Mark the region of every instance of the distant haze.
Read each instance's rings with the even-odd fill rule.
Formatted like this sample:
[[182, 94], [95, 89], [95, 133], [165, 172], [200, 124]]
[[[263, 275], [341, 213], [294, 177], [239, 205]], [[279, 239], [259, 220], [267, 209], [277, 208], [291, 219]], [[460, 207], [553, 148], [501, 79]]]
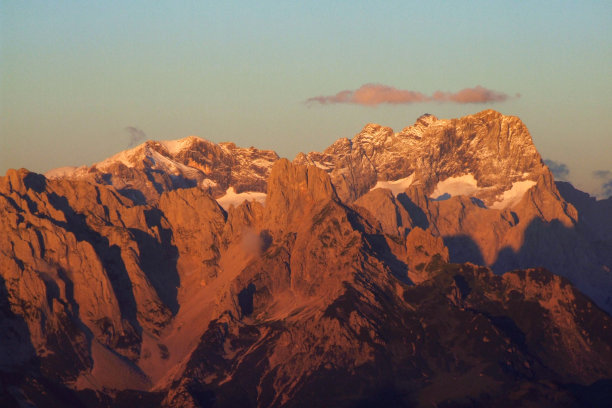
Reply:
[[291, 159], [300, 151], [322, 150], [339, 137], [351, 137], [370, 121], [400, 130], [427, 112], [442, 118], [459, 117], [489, 108], [523, 119], [543, 157], [558, 165], [558, 171], [579, 188], [600, 196], [612, 192], [612, 78], [612, 3], [602, 1], [527, 3], [500, 1], [444, 2], [415, 2], [393, 1], [380, 4], [353, 2], [131, 2], [0, 1], [0, 175], [10, 168], [24, 167], [40, 173], [59, 166], [92, 164], [147, 139], [165, 140], [197, 135], [215, 142], [232, 141], [240, 145], [272, 149]]

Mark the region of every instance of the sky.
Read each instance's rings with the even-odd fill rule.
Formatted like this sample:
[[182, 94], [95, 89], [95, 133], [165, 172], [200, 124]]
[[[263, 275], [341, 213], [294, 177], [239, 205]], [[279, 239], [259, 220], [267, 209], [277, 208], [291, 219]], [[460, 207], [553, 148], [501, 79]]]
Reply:
[[599, 198], [612, 193], [612, 1], [328, 1], [157, 1], [0, 1], [0, 175], [10, 168], [24, 167], [40, 173], [66, 165], [90, 165], [146, 139], [167, 140], [196, 135], [214, 142], [232, 141], [239, 145], [276, 150], [281, 156], [292, 158], [300, 151], [322, 150], [340, 137], [351, 137], [370, 121], [401, 130], [425, 112], [444, 118], [459, 117], [489, 108], [520, 117], [527, 126], [539, 151], [561, 177]]

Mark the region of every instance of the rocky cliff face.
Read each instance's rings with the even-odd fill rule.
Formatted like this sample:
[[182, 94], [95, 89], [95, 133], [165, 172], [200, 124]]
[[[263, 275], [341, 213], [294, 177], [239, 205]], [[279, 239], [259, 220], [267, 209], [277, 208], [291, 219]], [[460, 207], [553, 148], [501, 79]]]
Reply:
[[[5, 335], [0, 343], [0, 406], [162, 406], [171, 407], [254, 406], [597, 406], [612, 378], [612, 327], [609, 314], [597, 306], [609, 307], [610, 279], [607, 229], [597, 227], [596, 217], [607, 219], [605, 206], [561, 185], [557, 188], [519, 120], [488, 111], [457, 120], [439, 120], [427, 115], [399, 134], [372, 124], [351, 141], [342, 139], [324, 153], [300, 156], [293, 162], [260, 151], [213, 144], [194, 138], [172, 143], [150, 142], [93, 167], [50, 178], [19, 169], [0, 179], [0, 327]], [[132, 174], [123, 185], [115, 169], [125, 167]], [[265, 201], [246, 199], [245, 191], [265, 193]], [[229, 188], [234, 188], [231, 204], [222, 207]], [[175, 163], [176, 172], [158, 154]], [[197, 184], [179, 184], [181, 176]], [[151, 181], [168, 176], [169, 184]]]
[[[548, 168], [544, 165], [527, 129], [519, 119], [488, 110], [458, 119], [442, 120], [430, 115], [423, 115], [412, 125], [395, 134], [390, 128], [369, 124], [352, 139], [341, 139], [321, 153], [299, 154], [294, 162], [317, 166], [329, 174], [340, 198], [368, 210], [379, 222], [385, 233], [403, 238], [413, 227], [418, 226], [443, 239], [450, 252], [450, 260], [454, 262], [470, 262], [491, 267], [497, 273], [519, 268], [543, 266], [569, 279], [608, 312], [612, 311], [612, 261], [609, 256], [612, 240], [607, 232], [612, 216], [604, 210], [605, 204], [590, 204], [589, 199], [560, 193]], [[581, 217], [573, 203], [582, 207]]]

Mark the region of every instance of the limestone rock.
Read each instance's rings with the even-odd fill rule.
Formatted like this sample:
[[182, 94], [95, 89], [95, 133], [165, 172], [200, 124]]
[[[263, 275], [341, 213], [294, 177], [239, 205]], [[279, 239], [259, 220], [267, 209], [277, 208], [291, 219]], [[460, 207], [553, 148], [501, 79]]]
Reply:
[[[340, 139], [322, 153], [300, 154], [292, 163], [269, 152], [189, 138], [171, 142], [149, 142], [88, 168], [57, 171], [46, 177], [24, 170], [10, 170], [0, 181], [0, 344], [0, 405], [69, 406], [178, 406], [454, 406], [470, 404], [493, 406], [588, 406], [612, 377], [611, 260], [608, 201], [594, 201], [562, 184], [555, 184], [520, 120], [489, 110], [449, 121], [426, 114], [401, 132], [371, 123], [352, 139]], [[220, 206], [224, 202], [231, 190], [232, 205]]]

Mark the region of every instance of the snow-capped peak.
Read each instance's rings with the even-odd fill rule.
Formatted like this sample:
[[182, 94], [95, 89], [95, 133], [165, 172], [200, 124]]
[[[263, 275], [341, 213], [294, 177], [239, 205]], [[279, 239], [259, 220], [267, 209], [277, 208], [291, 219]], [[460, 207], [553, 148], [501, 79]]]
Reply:
[[158, 142], [163, 145], [168, 151], [171, 155], [175, 155], [186, 149], [190, 148], [195, 142], [200, 141], [205, 141], [201, 138], [193, 135], [185, 138], [173, 140], [163, 141]]
[[215, 197], [226, 195], [229, 188], [235, 186], [241, 191], [250, 191], [256, 193], [266, 192], [266, 181], [273, 163], [278, 159], [278, 155], [272, 151], [238, 147], [233, 143], [222, 143], [216, 144], [195, 136], [190, 136], [182, 139], [163, 141], [147, 141], [135, 147], [118, 153], [89, 167], [54, 169], [45, 174], [51, 178], [86, 179], [105, 184], [111, 184], [130, 198], [140, 202], [146, 202], [157, 198], [165, 191], [180, 188], [199, 186]]

